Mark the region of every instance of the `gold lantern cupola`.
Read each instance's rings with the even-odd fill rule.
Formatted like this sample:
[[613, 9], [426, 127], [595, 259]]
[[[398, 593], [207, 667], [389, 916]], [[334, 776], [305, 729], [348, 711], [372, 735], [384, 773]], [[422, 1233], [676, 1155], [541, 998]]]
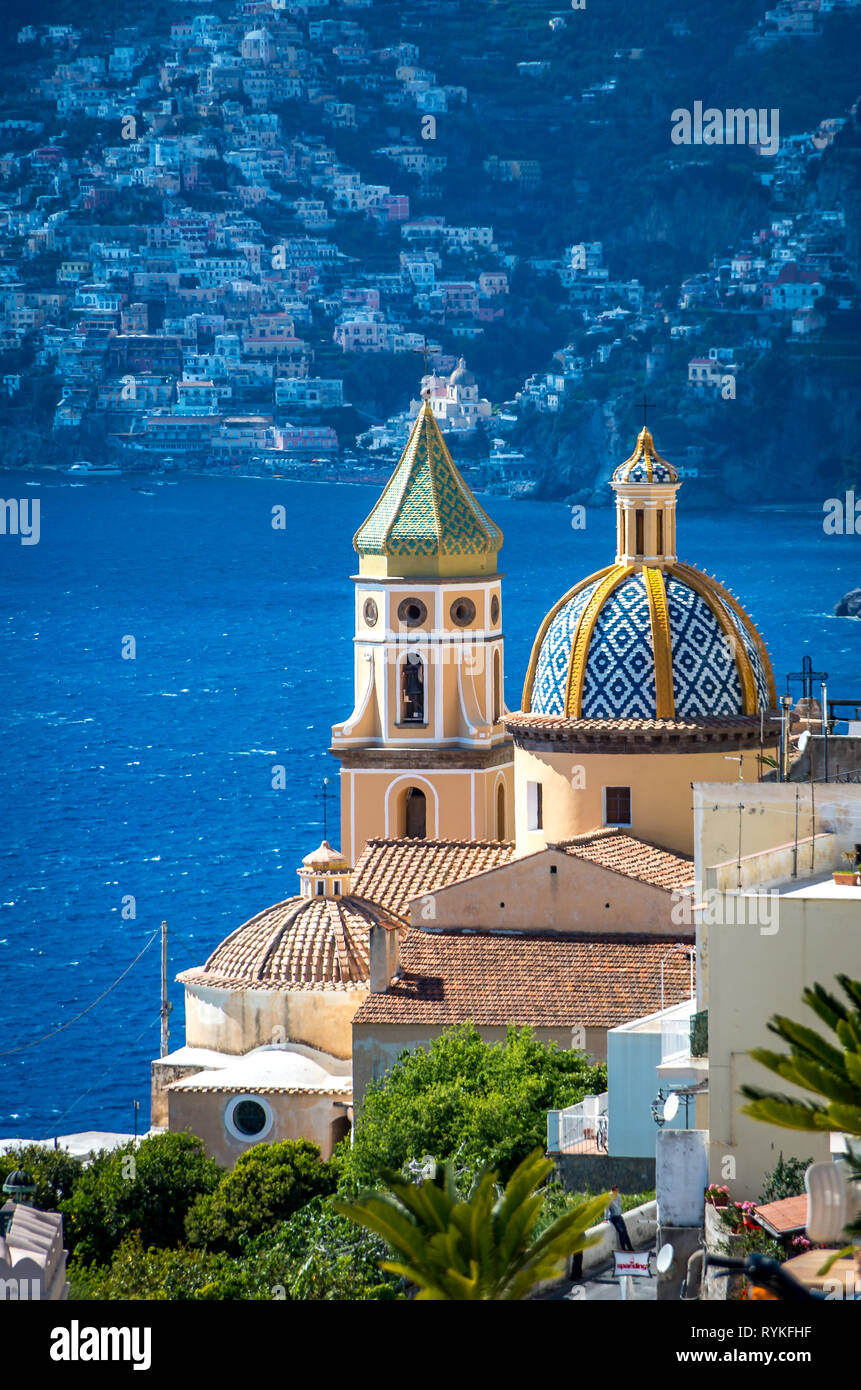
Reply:
[[676, 493], [681, 483], [677, 469], [658, 454], [651, 434], [645, 425], [638, 435], [634, 452], [615, 469], [610, 483], [616, 495], [617, 523], [617, 545], [616, 564], [665, 568], [676, 561]]

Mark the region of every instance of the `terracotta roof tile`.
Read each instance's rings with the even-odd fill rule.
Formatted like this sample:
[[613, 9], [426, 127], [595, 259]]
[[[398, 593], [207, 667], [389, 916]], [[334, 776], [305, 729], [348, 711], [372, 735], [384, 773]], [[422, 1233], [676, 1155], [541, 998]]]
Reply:
[[470, 1020], [477, 1025], [502, 1026], [508, 1025], [612, 1027], [661, 1008], [661, 963], [664, 959], [664, 1001], [667, 1007], [690, 997], [690, 956], [673, 950], [675, 938], [622, 936], [432, 932], [411, 927], [401, 941], [401, 974], [384, 993], [370, 993], [355, 1015], [354, 1024], [454, 1025]]
[[674, 853], [611, 826], [593, 830], [550, 847], [562, 850], [568, 855], [589, 861], [623, 875], [665, 889], [677, 889], [694, 886], [694, 862], [692, 858]]
[[627, 718], [577, 718], [565, 715], [547, 715], [516, 712], [504, 716], [505, 726], [526, 731], [532, 728], [552, 730], [557, 729], [564, 733], [571, 732], [631, 731], [638, 732], [651, 730], [668, 733], [716, 729], [760, 729], [760, 716], [710, 716], [693, 719]]
[[404, 915], [408, 904], [412, 899], [435, 891], [480, 872], [509, 862], [514, 852], [513, 842], [431, 839], [379, 839], [369, 840], [353, 871], [351, 893], [367, 898], [391, 911]]
[[807, 1194], [798, 1195], [754, 1207], [756, 1217], [771, 1230], [782, 1236], [804, 1228], [807, 1222]]
[[353, 894], [341, 897], [314, 897], [296, 896], [265, 909], [228, 936], [214, 950], [203, 967], [185, 971], [176, 978], [183, 983], [223, 988], [349, 990], [367, 986], [369, 975], [369, 927], [372, 922], [390, 920], [390, 912]]

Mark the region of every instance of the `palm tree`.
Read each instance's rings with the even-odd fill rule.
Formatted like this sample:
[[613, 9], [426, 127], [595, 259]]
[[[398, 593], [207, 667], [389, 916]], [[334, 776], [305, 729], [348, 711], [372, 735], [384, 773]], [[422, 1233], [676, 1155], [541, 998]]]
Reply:
[[822, 1099], [803, 1100], [745, 1085], [740, 1088], [749, 1103], [742, 1107], [742, 1112], [756, 1119], [791, 1129], [811, 1132], [834, 1131], [861, 1137], [861, 982], [841, 974], [836, 977], [849, 1001], [849, 1008], [818, 984], [804, 991], [802, 999], [833, 1032], [841, 1046], [836, 1047], [818, 1032], [777, 1014], [766, 1026], [791, 1047], [789, 1055], [762, 1048], [753, 1049], [750, 1055], [773, 1073]]
[[[742, 1107], [742, 1114], [783, 1127], [806, 1132], [836, 1131], [861, 1138], [861, 982], [841, 973], [836, 978], [850, 1002], [849, 1008], [818, 984], [804, 991], [802, 999], [833, 1032], [842, 1047], [835, 1047], [819, 1033], [782, 1016], [774, 1016], [766, 1026], [790, 1045], [790, 1055], [774, 1053], [767, 1049], [753, 1049], [750, 1055], [773, 1073], [824, 1100], [799, 1100], [743, 1084], [741, 1090], [750, 1103]], [[846, 1162], [854, 1181], [861, 1182], [861, 1158], [851, 1151]], [[825, 1274], [839, 1257], [855, 1253], [852, 1242], [830, 1256], [819, 1272]], [[857, 1219], [845, 1229], [855, 1241], [861, 1234], [861, 1219]]]
[[382, 1262], [382, 1269], [399, 1274], [419, 1289], [418, 1300], [523, 1300], [539, 1282], [560, 1274], [567, 1256], [594, 1244], [598, 1237], [587, 1238], [586, 1230], [602, 1218], [610, 1195], [605, 1193], [577, 1206], [554, 1222], [531, 1244], [531, 1236], [546, 1201], [541, 1187], [554, 1166], [537, 1148], [520, 1163], [500, 1193], [496, 1172], [486, 1170], [477, 1177], [465, 1201], [458, 1196], [453, 1163], [436, 1164], [432, 1176], [418, 1186], [395, 1174], [385, 1174], [386, 1191], [365, 1193], [356, 1203], [335, 1202], [336, 1209], [385, 1239], [399, 1258]]

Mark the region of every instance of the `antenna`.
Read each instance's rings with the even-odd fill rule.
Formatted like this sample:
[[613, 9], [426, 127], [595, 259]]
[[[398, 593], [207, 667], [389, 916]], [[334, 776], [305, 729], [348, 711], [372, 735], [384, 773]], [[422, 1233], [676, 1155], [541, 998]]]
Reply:
[[327, 824], [327, 789], [329, 785], [329, 777], [324, 777], [322, 781], [322, 801], [323, 823], [323, 837], [324, 841], [328, 841]]

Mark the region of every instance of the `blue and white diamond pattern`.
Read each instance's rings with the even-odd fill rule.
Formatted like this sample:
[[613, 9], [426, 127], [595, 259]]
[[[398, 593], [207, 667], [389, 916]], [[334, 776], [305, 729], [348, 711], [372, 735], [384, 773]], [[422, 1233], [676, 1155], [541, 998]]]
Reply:
[[565, 715], [568, 672], [573, 636], [581, 614], [599, 581], [596, 580], [574, 595], [553, 618], [544, 637], [537, 662], [531, 701], [532, 712], [545, 715]]
[[583, 718], [654, 718], [656, 703], [654, 661], [648, 596], [642, 573], [629, 577], [608, 596], [594, 627], [587, 657], [581, 706]]
[[675, 472], [663, 463], [652, 459], [650, 479], [647, 464], [641, 460], [635, 464], [623, 481], [635, 483], [670, 483], [677, 480]]
[[702, 598], [679, 579], [669, 578], [666, 587], [671, 634], [675, 713], [678, 719], [717, 716], [736, 716], [743, 710], [743, 696], [731, 641], [727, 640], [715, 616]]
[[759, 650], [752, 638], [746, 625], [730, 606], [724, 603], [724, 608], [738, 632], [743, 646], [753, 669], [757, 693], [757, 708], [768, 711], [770, 705], [770, 698], [767, 677]]

